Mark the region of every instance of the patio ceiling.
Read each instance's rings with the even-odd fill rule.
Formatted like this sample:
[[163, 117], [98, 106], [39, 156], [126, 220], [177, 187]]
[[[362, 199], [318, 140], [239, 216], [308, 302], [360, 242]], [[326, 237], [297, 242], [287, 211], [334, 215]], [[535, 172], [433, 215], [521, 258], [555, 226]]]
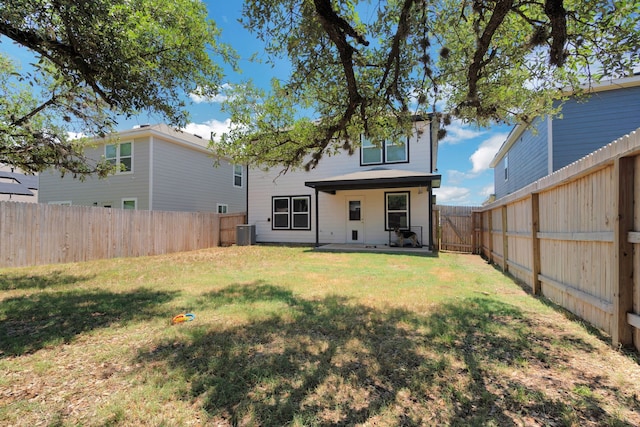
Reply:
[[369, 170], [331, 177], [314, 181], [306, 181], [305, 186], [310, 187], [323, 192], [334, 194], [338, 191], [344, 190], [365, 189], [400, 188], [409, 187], [424, 187], [439, 188], [441, 181], [441, 175], [421, 172], [380, 168], [376, 168]]

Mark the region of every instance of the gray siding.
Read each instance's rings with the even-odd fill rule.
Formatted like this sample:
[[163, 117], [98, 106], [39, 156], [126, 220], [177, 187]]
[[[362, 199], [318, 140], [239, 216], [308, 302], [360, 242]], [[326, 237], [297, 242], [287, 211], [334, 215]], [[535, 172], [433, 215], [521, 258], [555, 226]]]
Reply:
[[[133, 141], [133, 161], [132, 172], [113, 175], [103, 179], [99, 179], [95, 177], [88, 177], [83, 181], [73, 178], [69, 173], [61, 179], [60, 173], [54, 170], [43, 172], [39, 177], [39, 202], [44, 203], [70, 201], [72, 205], [91, 206], [102, 206], [109, 205], [115, 208], [121, 207], [121, 199], [126, 198], [137, 198], [137, 209], [145, 210], [149, 208], [148, 198], [149, 192], [149, 138], [137, 138], [132, 140], [123, 139], [119, 142], [126, 142]], [[94, 148], [88, 148], [84, 153], [90, 158], [98, 159], [104, 155], [104, 145], [100, 145]]]
[[241, 188], [233, 187], [233, 168], [228, 162], [221, 160], [219, 166], [214, 164], [214, 158], [196, 150], [177, 145], [165, 140], [155, 137], [153, 143], [153, 210], [178, 211], [204, 211], [215, 212], [218, 203], [228, 205], [228, 212], [242, 212], [246, 210], [246, 184]]
[[504, 169], [505, 159], [503, 158], [494, 169], [494, 178], [495, 194], [497, 198], [503, 197], [547, 175], [548, 168], [547, 122], [546, 117], [536, 119], [531, 127], [524, 131], [508, 152], [508, 178], [505, 179]]
[[555, 171], [577, 160], [640, 127], [640, 86], [599, 92], [593, 94], [582, 101], [570, 100], [562, 108], [562, 118], [554, 118], [553, 125], [553, 170]]

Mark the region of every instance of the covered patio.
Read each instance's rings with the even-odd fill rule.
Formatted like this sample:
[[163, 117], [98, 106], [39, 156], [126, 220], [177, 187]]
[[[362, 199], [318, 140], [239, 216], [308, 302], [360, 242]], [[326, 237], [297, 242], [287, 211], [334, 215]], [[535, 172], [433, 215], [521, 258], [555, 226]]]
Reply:
[[[429, 245], [423, 248], [402, 248], [385, 245], [354, 245], [350, 244], [338, 245], [334, 244], [321, 246], [319, 240], [319, 192], [335, 195], [338, 191], [355, 190], [382, 190], [406, 188], [424, 188], [429, 194], [429, 201], [433, 200], [432, 189], [440, 187], [441, 175], [437, 174], [378, 167], [370, 170], [335, 176], [313, 181], [306, 181], [305, 186], [315, 189], [315, 228], [316, 232], [315, 239], [316, 249], [328, 246], [327, 251], [340, 245], [340, 250], [345, 251], [363, 250], [380, 251], [404, 251], [411, 249], [416, 251], [421, 250], [431, 253], [433, 239], [432, 226], [428, 227], [427, 233]], [[433, 214], [433, 203], [430, 202], [428, 208], [429, 220], [430, 225]]]

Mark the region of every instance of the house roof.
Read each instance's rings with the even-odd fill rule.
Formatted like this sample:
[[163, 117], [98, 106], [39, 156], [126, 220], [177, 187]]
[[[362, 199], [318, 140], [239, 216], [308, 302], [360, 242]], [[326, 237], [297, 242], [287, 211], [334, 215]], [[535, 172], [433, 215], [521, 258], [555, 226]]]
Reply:
[[[640, 74], [636, 74], [629, 77], [617, 79], [604, 80], [598, 83], [581, 85], [581, 89], [586, 93], [594, 93], [632, 87], [640, 86]], [[507, 138], [498, 151], [490, 164], [490, 168], [495, 168], [502, 159], [521, 135], [527, 128], [530, 125], [522, 122], [515, 125], [512, 129]], [[574, 92], [568, 89], [562, 89], [562, 95], [572, 95]]]
[[314, 181], [309, 181], [305, 182], [305, 186], [317, 189], [316, 190], [335, 194], [336, 191], [344, 190], [363, 189], [376, 189], [389, 188], [431, 186], [439, 189], [442, 175], [420, 172], [380, 168], [373, 168], [375, 169], [330, 177]]
[[34, 196], [34, 193], [29, 190], [38, 190], [38, 180], [37, 176], [5, 171], [0, 170], [0, 194]]

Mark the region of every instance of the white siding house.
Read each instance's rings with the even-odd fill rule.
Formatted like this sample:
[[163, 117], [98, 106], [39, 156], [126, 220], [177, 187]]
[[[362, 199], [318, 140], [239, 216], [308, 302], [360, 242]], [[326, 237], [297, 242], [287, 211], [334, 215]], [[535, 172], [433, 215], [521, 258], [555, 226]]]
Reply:
[[382, 149], [363, 142], [362, 147], [351, 156], [346, 152], [323, 158], [315, 168], [307, 172], [299, 170], [281, 174], [277, 167], [267, 171], [251, 167], [248, 174], [248, 224], [255, 226], [256, 241], [264, 243], [339, 244], [352, 244], [370, 246], [394, 245], [396, 240], [393, 228], [415, 231], [422, 246], [431, 247], [434, 241], [431, 233], [432, 189], [440, 186], [440, 175], [434, 174], [436, 143], [429, 121], [416, 119], [414, 133], [405, 144], [386, 144]]
[[106, 138], [97, 140], [85, 149], [85, 155], [96, 160], [104, 157], [124, 166], [115, 174], [103, 179], [88, 177], [83, 181], [69, 176], [61, 177], [59, 172], [53, 170], [40, 174], [40, 202], [48, 203], [147, 210], [232, 213], [246, 211], [246, 168], [234, 164], [223, 158], [215, 158], [207, 147], [208, 141], [197, 136], [175, 130], [163, 124], [131, 129]]

